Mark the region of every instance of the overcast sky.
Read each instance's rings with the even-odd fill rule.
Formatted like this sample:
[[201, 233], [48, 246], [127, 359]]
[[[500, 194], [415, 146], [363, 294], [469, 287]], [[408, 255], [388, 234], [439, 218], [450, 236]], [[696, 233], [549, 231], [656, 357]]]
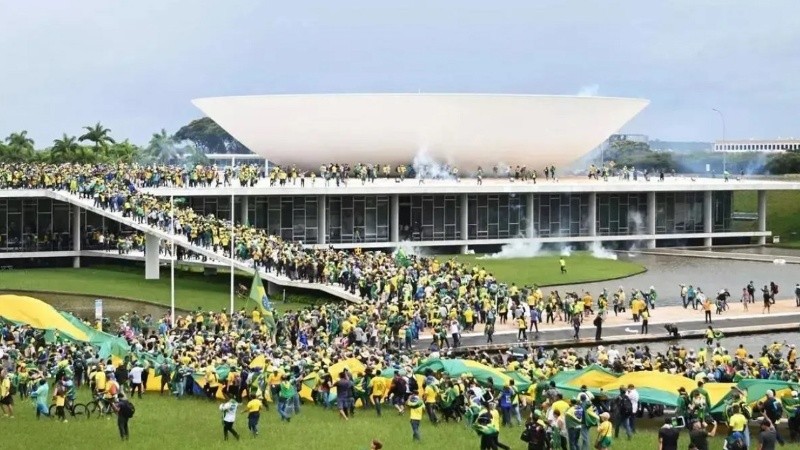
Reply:
[[741, 0], [602, 1], [540, 0], [501, 1], [445, 0], [398, 1], [382, 0], [321, 0], [317, 1], [197, 0], [0, 0], [0, 137], [25, 128], [41, 148], [63, 133], [80, 134], [82, 126], [100, 121], [117, 137], [144, 144], [153, 132], [165, 127], [170, 133], [202, 114], [189, 102], [194, 97], [282, 93], [363, 92], [471, 92], [575, 94], [582, 90], [605, 96], [631, 96], [651, 99], [651, 105], [624, 129], [664, 140], [711, 140], [721, 137], [720, 119], [711, 109], [718, 108], [725, 113], [728, 138], [800, 137], [800, 0], [751, 1]]

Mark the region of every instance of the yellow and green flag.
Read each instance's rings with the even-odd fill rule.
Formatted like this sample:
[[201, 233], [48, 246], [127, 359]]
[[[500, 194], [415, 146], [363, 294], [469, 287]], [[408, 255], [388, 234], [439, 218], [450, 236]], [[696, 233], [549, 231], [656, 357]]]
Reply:
[[276, 327], [273, 308], [262, 282], [261, 278], [257, 271], [254, 274], [254, 275], [250, 290], [249, 299], [256, 303], [260, 309], [266, 325], [270, 332], [270, 333], [274, 333]]

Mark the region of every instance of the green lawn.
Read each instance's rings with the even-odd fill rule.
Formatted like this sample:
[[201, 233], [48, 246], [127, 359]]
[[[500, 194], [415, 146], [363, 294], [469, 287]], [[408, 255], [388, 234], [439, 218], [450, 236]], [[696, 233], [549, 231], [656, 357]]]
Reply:
[[[767, 229], [773, 232], [773, 235], [780, 236], [782, 242], [800, 242], [800, 191], [768, 191], [767, 196]], [[733, 198], [733, 209], [737, 212], [757, 212], [757, 191], [736, 191]], [[739, 231], [756, 231], [757, 221], [737, 221], [734, 228]]]
[[[646, 270], [643, 266], [627, 261], [594, 258], [589, 252], [573, 252], [571, 256], [565, 258], [567, 270], [567, 274], [560, 274], [559, 256], [555, 255], [526, 258], [496, 259], [481, 259], [481, 255], [456, 255], [457, 260], [466, 264], [471, 267], [475, 266], [484, 268], [502, 282], [509, 283], [515, 283], [519, 286], [537, 284], [541, 286], [581, 283], [631, 276]], [[443, 255], [438, 258], [444, 260], [452, 257]]]
[[[223, 442], [221, 420], [218, 403], [191, 398], [180, 400], [148, 393], [143, 400], [133, 399], [136, 410], [135, 416], [130, 422], [130, 442], [120, 442], [115, 419], [70, 420], [66, 423], [58, 423], [50, 419], [36, 420], [33, 407], [29, 402], [16, 402], [16, 419], [0, 419], [4, 450], [29, 449], [85, 449], [95, 445], [105, 449], [126, 448], [149, 449], [195, 449], [216, 448], [301, 450], [367, 450], [372, 439], [382, 440], [385, 449], [436, 449], [479, 449], [479, 437], [460, 423], [443, 424], [435, 428], [424, 416], [421, 426], [422, 442], [413, 442], [407, 414], [402, 417], [387, 407], [382, 418], [377, 418], [374, 411], [357, 410], [355, 417], [346, 422], [338, 418], [334, 412], [310, 405], [304, 405], [290, 423], [280, 422], [274, 407], [261, 413], [260, 436], [254, 439], [247, 434], [246, 415], [239, 414], [234, 427], [242, 436], [241, 442]], [[657, 449], [656, 422], [650, 421], [645, 428], [643, 423], [639, 423], [640, 432], [630, 441], [623, 439], [615, 440], [611, 449], [619, 450]], [[502, 429], [500, 440], [515, 449], [523, 449], [525, 444], [518, 439], [522, 428]], [[710, 448], [722, 448], [722, 440], [715, 437]], [[681, 438], [679, 448], [686, 448], [689, 440], [685, 434]]]
[[[162, 268], [160, 280], [145, 280], [143, 266], [109, 265], [79, 269], [60, 268], [14, 269], [0, 273], [0, 290], [21, 290], [84, 294], [101, 297], [107, 296], [141, 300], [167, 305], [170, 303], [170, 276], [169, 269]], [[176, 269], [175, 286], [176, 309], [193, 310], [200, 306], [205, 310], [217, 310], [230, 305], [230, 274], [206, 275], [200, 273]], [[332, 299], [315, 295], [287, 292], [287, 303], [282, 302], [282, 296], [273, 299], [274, 306], [280, 311], [302, 308], [310, 304], [328, 301]], [[252, 280], [250, 276], [237, 276], [235, 283], [250, 286]], [[237, 307], [241, 304], [241, 300], [237, 300]]]

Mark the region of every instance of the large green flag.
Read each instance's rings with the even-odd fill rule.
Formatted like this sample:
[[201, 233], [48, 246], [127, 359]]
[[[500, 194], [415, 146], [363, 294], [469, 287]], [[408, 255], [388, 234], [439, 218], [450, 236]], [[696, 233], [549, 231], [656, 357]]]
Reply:
[[267, 294], [260, 276], [256, 270], [254, 275], [249, 296], [249, 299], [256, 303], [260, 309], [266, 325], [270, 332], [270, 333], [274, 333], [276, 326], [272, 305]]
[[411, 265], [411, 261], [408, 257], [403, 249], [398, 249], [396, 253], [395, 254], [395, 263], [400, 266], [403, 267], [407, 267]]

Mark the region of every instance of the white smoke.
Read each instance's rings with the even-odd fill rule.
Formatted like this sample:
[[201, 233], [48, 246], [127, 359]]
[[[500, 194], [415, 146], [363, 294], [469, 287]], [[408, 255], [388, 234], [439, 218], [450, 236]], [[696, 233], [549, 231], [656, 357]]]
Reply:
[[402, 241], [396, 248], [392, 255], [393, 257], [400, 251], [409, 256], [413, 255], [420, 256], [430, 256], [430, 252], [426, 248], [422, 247], [414, 246], [408, 241]]
[[566, 257], [570, 257], [572, 254], [572, 250], [573, 250], [572, 246], [568, 245], [563, 245], [560, 251], [560, 255]]
[[526, 258], [539, 256], [543, 255], [541, 242], [535, 239], [528, 239], [524, 240], [517, 240], [509, 244], [504, 245], [498, 253], [483, 255], [477, 259], [499, 259], [522, 258]]
[[593, 257], [600, 259], [607, 259], [616, 260], [618, 259], [617, 254], [603, 247], [599, 241], [594, 241], [590, 246], [590, 250]]
[[628, 221], [634, 223], [634, 230], [635, 234], [645, 234], [645, 228], [643, 215], [638, 211], [632, 211], [628, 213]]
[[428, 179], [453, 179], [455, 178], [451, 172], [451, 168], [446, 164], [437, 161], [428, 154], [427, 149], [422, 147], [413, 158], [412, 165], [417, 178]]
[[578, 92], [577, 96], [582, 97], [593, 97], [598, 95], [599, 91], [599, 85], [597, 84], [588, 85], [582, 86]]

